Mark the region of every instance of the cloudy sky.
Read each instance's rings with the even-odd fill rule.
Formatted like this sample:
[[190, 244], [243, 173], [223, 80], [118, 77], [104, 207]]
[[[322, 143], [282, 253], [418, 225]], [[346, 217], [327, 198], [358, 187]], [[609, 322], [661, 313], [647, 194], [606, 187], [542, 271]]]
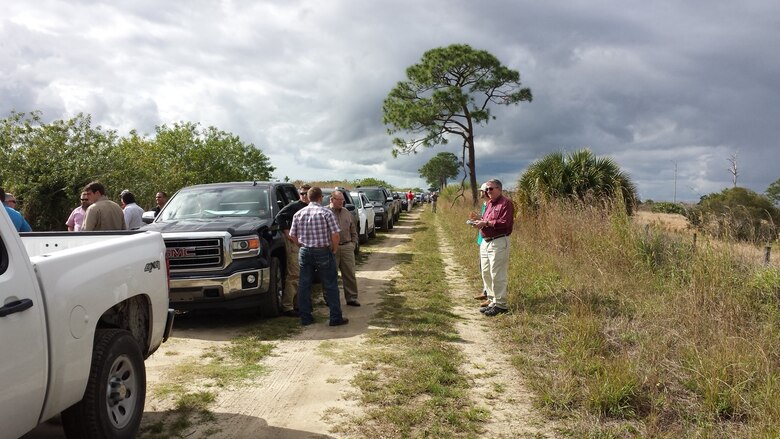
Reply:
[[513, 187], [526, 166], [550, 152], [591, 148], [596, 154], [611, 156], [634, 178], [643, 199], [673, 200], [698, 200], [699, 196], [732, 186], [729, 158], [737, 157], [738, 184], [760, 192], [780, 177], [780, 51], [780, 2], [762, 0], [730, 1], [586, 1], [548, 2], [517, 0], [450, 1], [398, 0], [151, 1], [0, 1], [0, 118], [11, 112], [40, 110], [47, 121], [88, 113], [95, 123], [124, 135], [132, 129], [151, 134], [157, 125], [189, 120], [231, 132], [260, 148], [277, 168], [274, 177], [309, 180], [378, 177], [400, 187], [425, 186], [416, 170], [441, 150], [461, 154], [457, 142], [393, 159], [390, 138], [381, 120], [383, 98], [428, 49], [462, 42], [495, 55], [505, 65], [520, 72], [522, 84], [533, 91], [534, 102], [493, 109], [497, 119], [476, 131], [478, 180], [497, 176]]

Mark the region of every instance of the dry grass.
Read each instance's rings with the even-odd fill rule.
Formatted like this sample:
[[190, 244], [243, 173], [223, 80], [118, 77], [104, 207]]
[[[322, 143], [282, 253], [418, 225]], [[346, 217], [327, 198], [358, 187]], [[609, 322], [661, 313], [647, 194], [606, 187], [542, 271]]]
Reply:
[[[551, 205], [534, 214], [518, 218], [513, 236], [510, 269], [510, 292], [511, 318], [500, 320], [502, 332], [517, 353], [514, 362], [534, 387], [537, 405], [551, 416], [570, 420], [570, 435], [578, 437], [780, 437], [780, 322], [780, 269], [744, 261], [737, 246], [699, 238], [695, 250], [686, 234], [669, 232], [665, 225], [653, 224], [647, 229], [622, 214], [620, 208], [613, 211], [569, 204]], [[469, 207], [444, 203], [439, 219], [462, 250], [458, 253], [475, 285], [478, 262], [474, 234], [464, 223]]]

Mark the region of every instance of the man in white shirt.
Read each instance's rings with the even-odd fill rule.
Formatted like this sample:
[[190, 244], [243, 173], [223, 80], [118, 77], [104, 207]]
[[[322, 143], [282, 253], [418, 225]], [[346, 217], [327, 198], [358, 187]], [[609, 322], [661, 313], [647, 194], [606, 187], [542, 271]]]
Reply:
[[136, 201], [133, 193], [129, 191], [123, 191], [121, 195], [122, 203], [124, 204], [123, 213], [128, 230], [137, 230], [144, 224], [142, 218], [144, 211], [141, 207], [136, 204]]

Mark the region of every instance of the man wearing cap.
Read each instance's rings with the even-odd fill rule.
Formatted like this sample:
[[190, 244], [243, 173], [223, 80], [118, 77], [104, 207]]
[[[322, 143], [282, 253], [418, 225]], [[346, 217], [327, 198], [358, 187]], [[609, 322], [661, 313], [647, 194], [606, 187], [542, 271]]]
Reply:
[[[486, 210], [488, 197], [485, 190], [487, 186], [487, 183], [483, 183], [479, 190], [479, 195], [482, 202], [482, 206], [480, 214], [476, 216], [475, 212], [472, 212], [471, 219], [475, 221], [482, 218], [484, 215]], [[492, 298], [490, 301], [487, 294], [487, 288], [483, 279], [483, 291], [480, 295], [474, 296], [474, 299], [481, 300], [480, 306], [483, 307], [490, 305]], [[481, 231], [477, 231], [476, 242], [479, 248], [480, 254], [480, 273], [482, 272], [483, 266], [482, 250], [481, 246], [483, 239]]]
[[474, 222], [474, 226], [481, 230], [482, 241], [480, 248], [480, 252], [483, 282], [487, 291], [488, 299], [490, 303], [479, 310], [489, 317], [508, 312], [507, 292], [510, 241], [509, 237], [512, 233], [514, 216], [514, 208], [512, 202], [502, 195], [502, 183], [496, 179], [486, 181], [485, 191], [489, 199], [483, 217]]
[[82, 230], [83, 224], [83, 220], [85, 216], [87, 208], [89, 207], [89, 200], [86, 192], [82, 192], [80, 198], [81, 204], [72, 211], [65, 224], [68, 228], [68, 231], [78, 231]]
[[312, 186], [305, 184], [299, 188], [299, 200], [290, 203], [279, 211], [275, 219], [283, 233], [285, 238], [285, 246], [287, 263], [284, 289], [282, 299], [282, 307], [283, 315], [290, 317], [297, 317], [298, 313], [294, 309], [294, 299], [297, 292], [300, 274], [300, 269], [298, 260], [299, 254], [299, 249], [290, 236], [289, 231], [291, 227], [293, 216], [299, 211], [308, 205], [309, 201], [307, 192]]

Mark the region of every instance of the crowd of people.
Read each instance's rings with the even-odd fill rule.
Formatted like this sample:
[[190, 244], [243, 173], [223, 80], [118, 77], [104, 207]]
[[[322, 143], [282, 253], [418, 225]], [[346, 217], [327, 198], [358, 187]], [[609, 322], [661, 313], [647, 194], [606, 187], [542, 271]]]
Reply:
[[[123, 190], [119, 195], [119, 204], [106, 197], [106, 187], [98, 181], [93, 181], [84, 187], [80, 197], [80, 205], [73, 209], [65, 223], [68, 231], [97, 231], [136, 230], [143, 226], [143, 216], [144, 210], [136, 202], [135, 196], [130, 190]], [[4, 189], [0, 187], [0, 200], [18, 232], [28, 232], [33, 231], [24, 217], [16, 208], [16, 197], [10, 193], [5, 193]], [[156, 206], [153, 210], [156, 217], [167, 200], [167, 194], [161, 191], [157, 193], [155, 198]]]
[[[350, 306], [359, 306], [354, 247], [358, 239], [357, 226], [345, 207], [345, 196], [336, 190], [331, 196], [329, 206], [321, 206], [323, 195], [321, 188], [303, 184], [299, 190], [299, 199], [280, 210], [275, 219], [285, 237], [287, 260], [298, 262], [288, 264], [282, 298], [282, 315], [299, 318], [303, 326], [313, 324], [312, 305], [312, 285], [316, 270], [321, 279], [329, 312], [329, 325], [334, 326], [346, 325], [349, 320], [342, 315], [338, 278], [340, 271], [346, 304]], [[508, 312], [507, 292], [510, 239], [513, 227], [514, 209], [510, 200], [502, 195], [502, 182], [493, 178], [482, 185], [479, 192], [483, 201], [480, 213], [471, 212], [468, 223], [477, 230], [483, 291], [474, 298], [480, 300], [480, 312], [491, 317]], [[101, 182], [94, 181], [85, 186], [80, 198], [80, 205], [73, 209], [65, 223], [69, 231], [137, 230], [143, 225], [143, 209], [137, 204], [134, 193], [124, 189], [119, 195], [119, 204], [106, 197], [106, 188]], [[31, 226], [16, 208], [16, 199], [13, 194], [7, 193], [0, 186], [0, 200], [18, 232], [31, 232]], [[161, 191], [156, 194], [154, 212], [156, 217], [167, 200], [167, 194]], [[436, 212], [438, 193], [434, 192], [431, 197], [432, 213]], [[299, 310], [295, 310], [295, 294]], [[410, 190], [406, 197], [414, 197]]]
[[[345, 299], [347, 306], [360, 306], [358, 299], [358, 288], [356, 276], [355, 246], [358, 239], [357, 227], [350, 213], [345, 207], [345, 197], [339, 190], [331, 193], [329, 207], [321, 206], [323, 196], [321, 188], [303, 184], [299, 190], [299, 200], [284, 207], [275, 218], [286, 239], [287, 260], [298, 262], [288, 264], [282, 300], [283, 315], [291, 317], [299, 317], [303, 326], [313, 324], [312, 305], [312, 287], [315, 271], [319, 274], [324, 290], [325, 300], [329, 309], [329, 326], [338, 326], [346, 324], [350, 321], [342, 316], [338, 278], [339, 271], [341, 275]], [[298, 311], [294, 311], [294, 298], [297, 293], [298, 299]]]

